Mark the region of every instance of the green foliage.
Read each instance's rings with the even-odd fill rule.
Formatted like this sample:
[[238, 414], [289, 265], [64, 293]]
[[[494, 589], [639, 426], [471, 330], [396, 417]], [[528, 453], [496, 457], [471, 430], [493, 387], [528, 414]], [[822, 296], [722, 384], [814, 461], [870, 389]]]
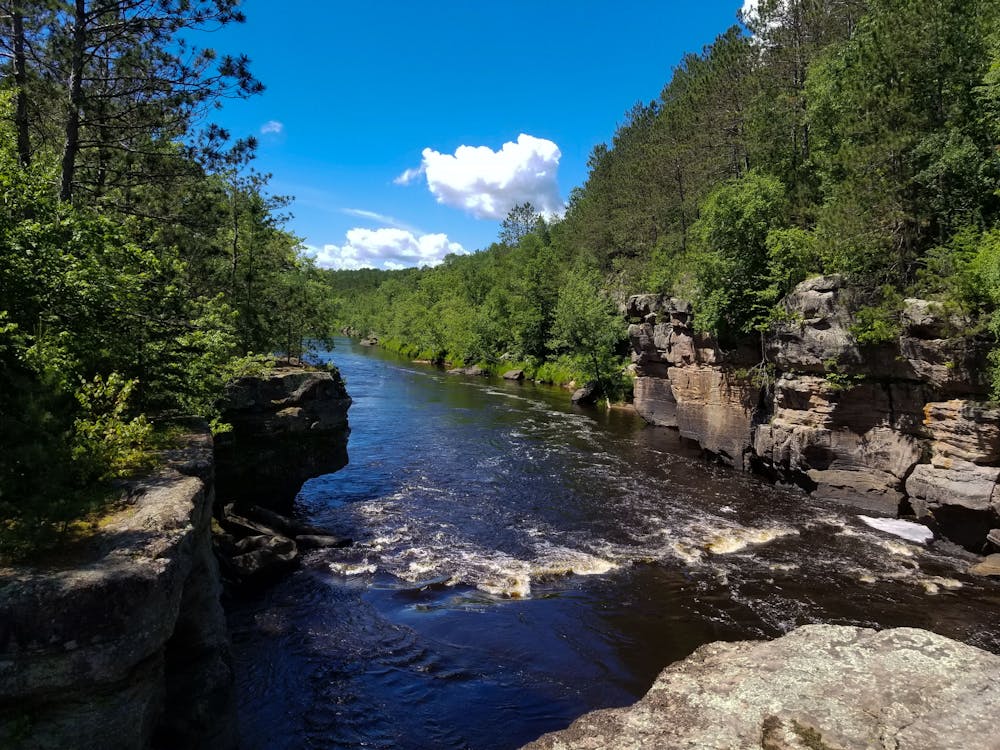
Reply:
[[901, 332], [901, 325], [900, 316], [903, 304], [903, 298], [892, 286], [886, 285], [880, 291], [880, 300], [878, 304], [861, 307], [855, 314], [851, 332], [860, 345], [876, 345], [890, 343], [897, 340]]
[[602, 294], [599, 276], [594, 272], [576, 268], [566, 278], [560, 291], [555, 310], [550, 345], [556, 351], [577, 352], [588, 381], [595, 383], [601, 393], [610, 398], [618, 395], [621, 386], [620, 379], [615, 377], [618, 363], [615, 357], [615, 350], [624, 338], [625, 332], [624, 322], [614, 305]]
[[[62, 75], [72, 53], [65, 45], [76, 8], [38, 4], [19, 5], [32, 46], [26, 77], [2, 63], [0, 96], [0, 554], [27, 552], [61, 538], [73, 521], [115, 496], [109, 483], [143, 466], [154, 424], [177, 415], [202, 417], [219, 429], [216, 402], [228, 378], [265, 365], [273, 352], [301, 356], [307, 341], [329, 342], [332, 313], [323, 276], [299, 251], [299, 240], [282, 228], [285, 200], [267, 195], [267, 177], [252, 171], [253, 139], [226, 146], [227, 134], [211, 125], [202, 136], [192, 131], [194, 109], [223, 93], [251, 94], [257, 87], [242, 59], [220, 58], [218, 75], [207, 75], [209, 57], [177, 58], [172, 34], [238, 18], [233, 1], [219, 3], [182, 3], [169, 8], [170, 19], [150, 17], [150, 8], [137, 9], [127, 18], [101, 4], [83, 4], [87, 51], [100, 54], [101, 67], [84, 54], [85, 77]], [[83, 81], [77, 122], [69, 123], [70, 80]], [[119, 83], [101, 90], [110, 74]]]
[[143, 414], [129, 419], [129, 403], [137, 381], [124, 379], [120, 374], [112, 372], [106, 379], [97, 374], [92, 381], [83, 383], [74, 395], [80, 407], [74, 425], [72, 456], [85, 481], [93, 479], [104, 480], [125, 477], [141, 465], [153, 426]]
[[[698, 328], [727, 337], [753, 331], [766, 317], [767, 309], [761, 301], [768, 296], [769, 238], [782, 222], [785, 205], [785, 188], [775, 177], [751, 171], [743, 177], [723, 183], [708, 196], [702, 205], [700, 217], [692, 228], [694, 250], [690, 258], [697, 286], [695, 322]], [[783, 252], [791, 243], [779, 243]]]

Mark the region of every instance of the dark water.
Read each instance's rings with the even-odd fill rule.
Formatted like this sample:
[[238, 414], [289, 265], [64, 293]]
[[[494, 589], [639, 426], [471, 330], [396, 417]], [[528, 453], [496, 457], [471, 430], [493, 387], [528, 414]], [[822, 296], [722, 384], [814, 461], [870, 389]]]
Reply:
[[358, 539], [354, 548], [311, 552], [300, 571], [264, 594], [229, 602], [245, 748], [514, 748], [595, 708], [627, 704], [641, 695], [664, 666], [712, 640], [770, 637], [809, 622], [923, 627], [1000, 653], [1000, 586], [963, 574], [968, 560], [944, 548], [917, 544], [867, 527], [848, 509], [779, 490], [742, 474], [705, 464], [669, 430], [649, 428], [628, 411], [580, 411], [561, 391], [447, 375], [343, 340], [330, 357], [341, 368], [353, 399], [348, 468], [307, 482], [297, 502], [300, 514]]

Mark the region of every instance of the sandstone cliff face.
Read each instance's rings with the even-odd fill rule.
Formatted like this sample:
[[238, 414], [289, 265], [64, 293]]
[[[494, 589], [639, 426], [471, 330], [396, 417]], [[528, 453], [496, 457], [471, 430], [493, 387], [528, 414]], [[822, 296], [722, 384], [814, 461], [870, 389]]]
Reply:
[[130, 504], [104, 520], [95, 536], [63, 558], [43, 566], [0, 569], [0, 745], [6, 748], [145, 748], [150, 746], [222, 749], [236, 747], [236, 737], [228, 638], [221, 604], [218, 570], [212, 553], [210, 521], [214, 496], [211, 436], [205, 431], [189, 436], [184, 447], [170, 453], [166, 466], [155, 475], [130, 486]]
[[691, 305], [680, 300], [642, 294], [629, 299], [630, 335], [636, 367], [635, 406], [649, 423], [674, 427], [719, 458], [737, 468], [752, 468], [779, 481], [797, 484], [814, 493], [886, 515], [895, 515], [907, 502], [918, 516], [933, 519], [944, 533], [972, 549], [981, 549], [990, 527], [1000, 526], [1000, 411], [981, 403], [988, 389], [981, 378], [985, 353], [982, 342], [956, 334], [967, 325], [926, 300], [906, 299], [901, 336], [889, 346], [861, 347], [851, 332], [855, 312], [862, 303], [837, 275], [803, 281], [783, 302], [786, 315], [763, 343], [763, 352], [747, 348], [726, 353], [691, 329]]
[[663, 671], [644, 698], [630, 707], [597, 711], [584, 715], [565, 730], [548, 734], [525, 747], [531, 750], [580, 750], [601, 748], [739, 750], [866, 750], [873, 748], [996, 750], [1000, 745], [995, 729], [995, 713], [1000, 701], [1000, 657], [926, 631], [904, 628], [882, 631], [831, 625], [808, 625], [770, 642], [711, 643]]
[[231, 432], [219, 435], [216, 442], [216, 468], [219, 498], [226, 503], [252, 504], [279, 510], [288, 509], [305, 479], [336, 471], [347, 464], [348, 412], [351, 401], [338, 370], [313, 370], [300, 367], [282, 367], [265, 375], [241, 378], [228, 386], [223, 404], [223, 419], [233, 426]]

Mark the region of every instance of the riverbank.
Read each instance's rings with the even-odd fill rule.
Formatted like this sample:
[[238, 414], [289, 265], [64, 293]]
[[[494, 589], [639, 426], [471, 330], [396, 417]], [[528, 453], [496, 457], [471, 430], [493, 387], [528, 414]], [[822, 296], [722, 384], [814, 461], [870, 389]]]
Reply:
[[179, 436], [177, 446], [163, 454], [162, 467], [152, 475], [130, 483], [123, 492], [128, 504], [102, 519], [97, 531], [77, 546], [31, 564], [0, 570], [0, 598], [3, 614], [0, 630], [0, 744], [9, 748], [144, 748], [154, 745], [225, 750], [236, 747], [237, 740], [228, 634], [220, 601], [221, 583], [212, 547], [211, 518], [215, 492], [211, 434], [204, 428]]
[[[268, 512], [251, 506], [254, 499], [279, 508], [289, 507], [304, 479], [346, 465], [347, 413], [350, 403], [338, 371], [289, 366], [237, 380], [228, 387], [223, 412], [232, 429], [217, 443], [206, 426], [172, 430], [173, 444], [159, 453], [154, 472], [125, 484], [115, 508], [93, 523], [92, 533], [17, 565], [0, 569], [0, 745], [21, 750], [70, 746], [83, 749], [170, 747], [230, 749], [238, 746], [233, 675], [228, 633], [220, 598], [224, 586], [216, 555], [222, 555], [227, 579], [244, 585], [269, 580], [295, 566], [299, 550], [348, 543], [272, 513], [266, 517], [279, 531], [251, 521], [236, 530], [231, 502], [257, 517]], [[212, 515], [218, 516], [232, 534], [221, 534]]]
[[675, 428], [716, 459], [737, 469], [753, 471], [774, 481], [799, 486], [813, 496], [835, 500], [879, 515], [916, 517], [939, 533], [978, 553], [998, 550], [987, 536], [1000, 525], [1000, 409], [987, 399], [986, 342], [966, 332], [972, 324], [926, 300], [906, 299], [898, 333], [875, 345], [861, 342], [854, 330], [862, 301], [840, 276], [818, 277], [798, 285], [783, 301], [785, 315], [760, 342], [746, 341], [744, 346], [723, 350], [717, 341], [694, 331], [692, 305], [679, 299], [642, 294], [629, 299], [630, 337], [636, 369], [635, 406], [651, 424]]

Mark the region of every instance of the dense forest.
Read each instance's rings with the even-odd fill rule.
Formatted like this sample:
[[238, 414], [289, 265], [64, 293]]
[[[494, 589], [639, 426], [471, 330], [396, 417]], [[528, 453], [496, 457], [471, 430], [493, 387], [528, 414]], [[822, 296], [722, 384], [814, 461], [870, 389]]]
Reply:
[[2, 72], [0, 91], [0, 552], [15, 552], [68, 529], [68, 523], [108, 497], [112, 481], [140, 469], [178, 417], [216, 420], [215, 404], [224, 383], [235, 374], [263, 366], [273, 351], [299, 355], [304, 338], [325, 337], [330, 318], [320, 273], [299, 252], [299, 240], [283, 228], [286, 199], [267, 193], [268, 177], [253, 170], [254, 140], [236, 139], [206, 121], [206, 114], [223, 98], [251, 96], [262, 89], [244, 57], [225, 57], [191, 43], [217, 27], [244, 20], [234, 0], [4, 0], [0, 5]]
[[765, 0], [701, 52], [685, 55], [657, 99], [629, 110], [610, 143], [593, 149], [586, 183], [572, 192], [564, 217], [547, 221], [521, 205], [507, 217], [497, 243], [477, 254], [449, 257], [437, 268], [386, 272], [342, 270], [331, 275], [335, 313], [341, 324], [382, 336], [384, 344], [429, 359], [481, 363], [499, 370], [519, 361], [536, 377], [557, 382], [575, 377], [603, 381], [607, 390], [619, 384], [621, 327], [613, 314], [627, 293], [667, 292], [694, 301], [698, 329], [716, 334], [723, 345], [765, 332], [782, 296], [795, 284], [814, 274], [844, 273], [871, 301], [859, 314], [855, 333], [863, 343], [893, 338], [906, 295], [930, 296], [978, 321], [968, 334], [1000, 335], [1000, 104], [1000, 4], [995, 0]]

